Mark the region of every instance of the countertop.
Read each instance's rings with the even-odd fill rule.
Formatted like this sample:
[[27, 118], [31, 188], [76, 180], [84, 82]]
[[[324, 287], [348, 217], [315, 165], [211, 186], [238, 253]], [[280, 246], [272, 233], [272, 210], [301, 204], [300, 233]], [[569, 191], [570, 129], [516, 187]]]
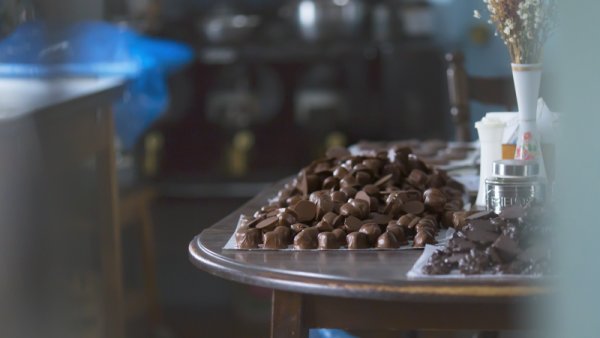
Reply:
[[0, 78], [0, 122], [21, 118], [44, 111], [45, 112], [54, 110], [75, 109], [81, 105], [91, 106], [97, 101], [99, 105], [106, 104], [106, 100], [113, 100], [126, 83], [125, 79], [118, 77], [105, 77], [101, 78], [87, 77], [65, 77], [63, 78]]

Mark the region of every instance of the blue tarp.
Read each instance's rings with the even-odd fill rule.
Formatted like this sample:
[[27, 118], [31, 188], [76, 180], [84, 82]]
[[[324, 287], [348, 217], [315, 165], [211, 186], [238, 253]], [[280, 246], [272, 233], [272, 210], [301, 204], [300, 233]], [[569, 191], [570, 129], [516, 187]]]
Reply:
[[102, 22], [82, 22], [64, 26], [48, 25], [39, 21], [22, 24], [10, 35], [0, 42], [0, 76], [5, 77], [93, 76], [121, 76], [129, 79], [130, 83], [126, 92], [122, 99], [115, 103], [115, 117], [117, 133], [125, 149], [130, 149], [146, 128], [167, 110], [169, 96], [166, 84], [166, 75], [184, 66], [192, 61], [193, 55], [191, 48], [176, 42], [145, 37], [129, 29]]

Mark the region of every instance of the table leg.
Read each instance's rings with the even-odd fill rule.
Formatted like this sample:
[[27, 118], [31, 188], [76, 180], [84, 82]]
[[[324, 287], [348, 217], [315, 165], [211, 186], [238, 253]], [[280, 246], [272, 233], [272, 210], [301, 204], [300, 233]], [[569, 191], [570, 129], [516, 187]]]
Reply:
[[272, 297], [271, 333], [271, 338], [308, 338], [308, 329], [303, 322], [303, 299], [302, 294], [276, 290], [273, 290]]

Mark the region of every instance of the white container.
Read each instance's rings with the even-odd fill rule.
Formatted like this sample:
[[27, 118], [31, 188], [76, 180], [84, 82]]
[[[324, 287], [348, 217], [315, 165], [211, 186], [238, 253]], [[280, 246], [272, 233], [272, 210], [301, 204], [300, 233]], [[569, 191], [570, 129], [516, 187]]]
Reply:
[[479, 136], [481, 150], [480, 161], [480, 176], [479, 189], [476, 201], [476, 206], [484, 208], [486, 207], [486, 197], [485, 180], [492, 175], [493, 162], [502, 159], [502, 142], [505, 123], [498, 119], [485, 117], [480, 121], [475, 123], [475, 128], [477, 129]]

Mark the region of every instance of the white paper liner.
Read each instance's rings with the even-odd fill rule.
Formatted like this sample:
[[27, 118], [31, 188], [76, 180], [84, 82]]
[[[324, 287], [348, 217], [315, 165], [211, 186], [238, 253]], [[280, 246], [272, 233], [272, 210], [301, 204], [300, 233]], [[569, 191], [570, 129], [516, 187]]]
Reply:
[[[238, 248], [236, 242], [235, 238], [235, 234], [240, 226], [245, 215], [241, 215], [236, 226], [236, 229], [223, 248], [225, 250], [249, 251], [249, 250], [272, 251], [307, 251], [303, 250], [294, 249], [292, 245], [290, 245], [285, 249], [265, 249], [261, 248], [251, 249], [242, 249]], [[439, 242], [435, 245], [427, 245], [432, 247], [441, 246], [445, 246], [452, 237], [455, 231], [453, 228], [440, 230], [436, 236], [436, 241]], [[422, 248], [412, 248], [412, 241], [409, 241], [409, 244], [400, 247], [396, 249], [381, 249], [377, 248], [357, 249], [351, 251], [372, 250], [422, 250]], [[339, 249], [312, 249], [321, 251], [326, 250], [348, 250], [347, 248], [343, 247]]]
[[492, 273], [473, 275], [468, 275], [462, 274], [457, 270], [452, 270], [449, 274], [437, 275], [424, 274], [423, 270], [431, 256], [437, 251], [443, 249], [443, 246], [426, 245], [422, 254], [407, 274], [407, 278], [422, 279], [466, 279], [511, 279], [536, 278], [539, 278], [543, 276], [540, 274], [531, 274], [527, 275], [517, 274], [490, 274]]

